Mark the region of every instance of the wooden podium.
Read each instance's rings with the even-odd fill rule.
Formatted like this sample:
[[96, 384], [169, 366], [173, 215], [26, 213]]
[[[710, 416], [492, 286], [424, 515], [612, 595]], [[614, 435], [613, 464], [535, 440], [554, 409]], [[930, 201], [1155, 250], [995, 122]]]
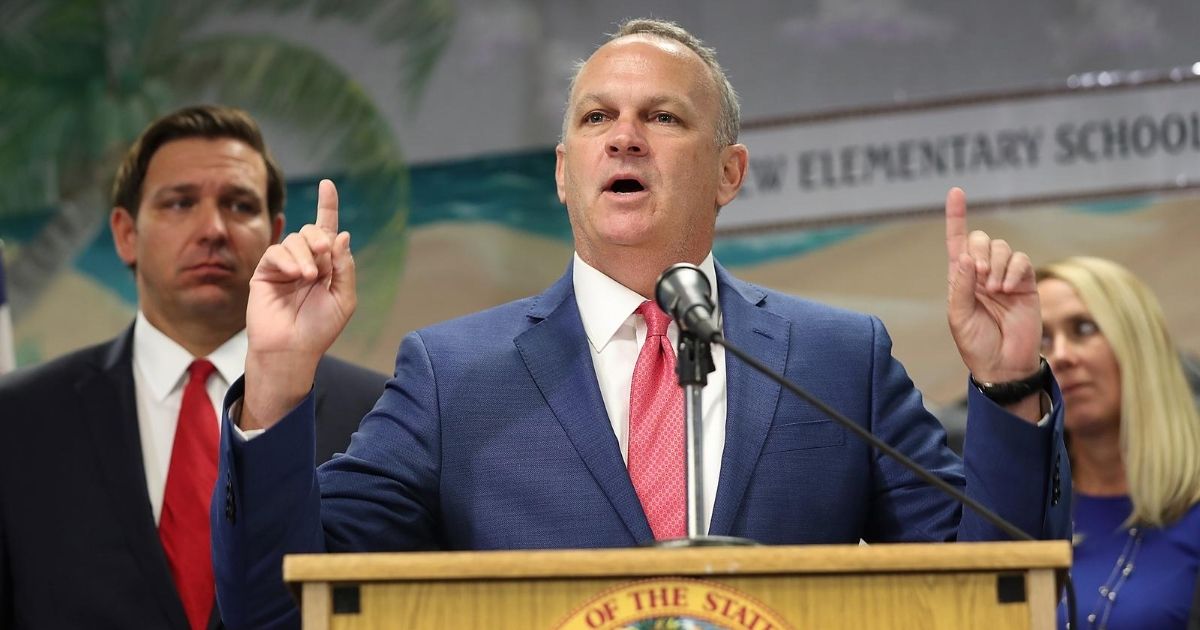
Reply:
[[645, 628], [727, 628], [731, 630], [772, 630], [820, 628], [1036, 628], [1053, 629], [1058, 598], [1055, 574], [1070, 567], [1071, 548], [1067, 541], [1024, 542], [652, 549], [295, 555], [284, 558], [284, 578], [299, 591], [305, 630], [474, 628], [525, 630]]

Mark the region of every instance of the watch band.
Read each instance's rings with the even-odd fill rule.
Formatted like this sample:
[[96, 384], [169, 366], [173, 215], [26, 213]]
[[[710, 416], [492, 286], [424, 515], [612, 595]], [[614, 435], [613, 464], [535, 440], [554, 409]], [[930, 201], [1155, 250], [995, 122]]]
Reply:
[[1047, 360], [1042, 355], [1037, 371], [1028, 377], [1019, 380], [995, 383], [987, 382], [980, 383], [971, 375], [971, 381], [983, 395], [999, 405], [1003, 406], [1015, 403], [1035, 393], [1042, 391], [1048, 391], [1051, 377], [1051, 372]]

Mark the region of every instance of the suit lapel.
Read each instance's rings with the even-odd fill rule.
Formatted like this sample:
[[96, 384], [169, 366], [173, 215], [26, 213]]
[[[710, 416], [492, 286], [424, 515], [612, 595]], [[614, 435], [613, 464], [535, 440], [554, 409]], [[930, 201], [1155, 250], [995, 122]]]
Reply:
[[75, 385], [83, 405], [79, 412], [88, 427], [101, 480], [108, 493], [112, 507], [126, 535], [127, 544], [153, 595], [175, 627], [187, 627], [187, 621], [160, 544], [147, 490], [138, 424], [132, 367], [132, 326], [111, 343], [100, 365]]
[[[710, 535], [729, 535], [758, 460], [776, 409], [781, 387], [726, 352], [727, 401], [726, 434], [720, 474], [710, 527]], [[762, 306], [767, 294], [762, 289], [733, 278], [719, 264], [716, 268], [725, 336], [732, 343], [777, 371], [781, 373], [786, 365], [791, 323]]]
[[517, 336], [514, 341], [533, 379], [586, 466], [634, 538], [639, 542], [653, 541], [653, 535], [631, 482], [603, 403], [574, 294], [571, 270], [569, 266], [567, 273], [538, 298], [528, 315], [535, 323], [531, 328]]

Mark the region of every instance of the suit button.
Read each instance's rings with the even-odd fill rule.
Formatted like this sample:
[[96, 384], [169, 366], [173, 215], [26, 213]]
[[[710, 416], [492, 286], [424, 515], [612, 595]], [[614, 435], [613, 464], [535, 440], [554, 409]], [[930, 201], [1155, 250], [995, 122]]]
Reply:
[[236, 512], [235, 503], [231, 483], [227, 481], [225, 489], [226, 491], [225, 510], [224, 511], [226, 519], [232, 523], [235, 522]]

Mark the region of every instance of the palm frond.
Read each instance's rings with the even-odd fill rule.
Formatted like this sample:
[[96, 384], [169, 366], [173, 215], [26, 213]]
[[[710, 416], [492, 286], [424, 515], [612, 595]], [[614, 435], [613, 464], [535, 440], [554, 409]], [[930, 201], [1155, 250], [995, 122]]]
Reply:
[[191, 44], [174, 57], [164, 57], [155, 73], [170, 77], [177, 96], [190, 93], [193, 97], [214, 96], [221, 100], [294, 126], [310, 138], [313, 150], [333, 163], [348, 170], [367, 172], [403, 166], [403, 158], [390, 126], [360, 85], [337, 66], [318, 52], [278, 38], [264, 36], [216, 35]]
[[308, 11], [318, 18], [339, 20], [352, 24], [369, 24], [372, 36], [379, 44], [398, 44], [404, 56], [400, 77], [406, 90], [408, 103], [411, 107], [418, 99], [426, 82], [452, 35], [456, 16], [454, 5], [450, 0], [224, 0], [223, 5], [237, 11], [265, 11], [281, 14]]

